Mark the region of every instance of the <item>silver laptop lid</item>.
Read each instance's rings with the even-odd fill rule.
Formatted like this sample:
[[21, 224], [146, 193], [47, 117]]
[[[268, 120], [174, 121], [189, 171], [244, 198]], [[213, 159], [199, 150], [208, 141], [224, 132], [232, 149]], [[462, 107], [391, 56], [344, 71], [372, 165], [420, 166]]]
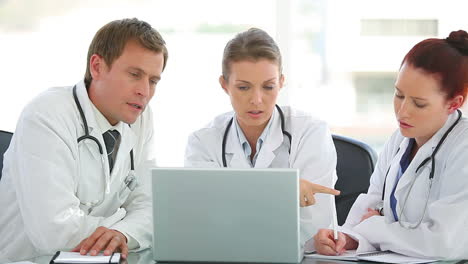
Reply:
[[215, 169], [175, 168], [156, 168], [152, 172], [154, 231], [153, 255], [156, 261], [190, 261], [297, 263], [301, 261], [299, 234], [299, 212], [298, 169]]

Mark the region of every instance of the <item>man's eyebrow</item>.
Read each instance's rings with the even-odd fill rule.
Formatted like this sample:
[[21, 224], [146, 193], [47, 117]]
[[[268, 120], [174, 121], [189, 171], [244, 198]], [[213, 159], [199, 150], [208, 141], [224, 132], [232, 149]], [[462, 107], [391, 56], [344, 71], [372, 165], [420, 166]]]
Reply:
[[[138, 67], [131, 66], [127, 68], [130, 68], [128, 69], [135, 70], [146, 75], [147, 75], [146, 71], [145, 71], [142, 69]], [[161, 76], [159, 75], [153, 75], [149, 77], [154, 78], [156, 79], [159, 80], [161, 79]]]

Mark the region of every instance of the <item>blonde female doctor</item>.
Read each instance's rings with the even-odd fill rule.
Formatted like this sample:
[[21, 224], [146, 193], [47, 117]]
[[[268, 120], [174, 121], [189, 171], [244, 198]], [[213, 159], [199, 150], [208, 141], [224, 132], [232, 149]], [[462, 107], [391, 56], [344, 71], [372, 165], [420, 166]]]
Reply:
[[[321, 227], [327, 227], [331, 223], [330, 196], [321, 194], [314, 198], [314, 193], [327, 193], [337, 195], [338, 191], [332, 189], [336, 180], [336, 154], [330, 133], [326, 124], [302, 112], [297, 111], [289, 107], [280, 107], [276, 105], [277, 96], [283, 85], [284, 77], [282, 73], [281, 56], [278, 46], [267, 33], [259, 29], [254, 28], [239, 34], [226, 45], [222, 63], [222, 75], [219, 79], [221, 86], [230, 97], [234, 112], [225, 113], [217, 117], [207, 126], [190, 135], [186, 150], [185, 165], [189, 167], [271, 168], [300, 168], [300, 190], [301, 220], [301, 242], [309, 239]], [[314, 203], [314, 206], [304, 207]]]
[[332, 230], [321, 230], [315, 237], [315, 247], [319, 253], [331, 255], [339, 254], [348, 249], [357, 249], [359, 253], [376, 249], [392, 251], [412, 256], [440, 259], [468, 259], [468, 121], [458, 109], [465, 102], [468, 86], [468, 34], [464, 31], [452, 32], [447, 39], [427, 39], [414, 46], [404, 58], [395, 84], [394, 109], [399, 128], [391, 137], [380, 156], [367, 193], [358, 197], [350, 212], [337, 241], [332, 240]]

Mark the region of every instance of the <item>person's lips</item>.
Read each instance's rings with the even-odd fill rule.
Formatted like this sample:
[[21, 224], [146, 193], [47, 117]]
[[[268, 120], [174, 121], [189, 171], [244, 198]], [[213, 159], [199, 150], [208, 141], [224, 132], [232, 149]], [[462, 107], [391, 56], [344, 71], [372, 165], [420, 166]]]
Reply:
[[247, 112], [249, 116], [255, 118], [259, 118], [263, 113], [263, 111], [257, 110], [252, 110]]
[[142, 110], [143, 108], [143, 104], [131, 102], [132, 103], [127, 103], [129, 106], [134, 108], [138, 110]]
[[400, 127], [405, 128], [412, 128], [413, 126], [407, 123], [400, 120], [399, 123]]

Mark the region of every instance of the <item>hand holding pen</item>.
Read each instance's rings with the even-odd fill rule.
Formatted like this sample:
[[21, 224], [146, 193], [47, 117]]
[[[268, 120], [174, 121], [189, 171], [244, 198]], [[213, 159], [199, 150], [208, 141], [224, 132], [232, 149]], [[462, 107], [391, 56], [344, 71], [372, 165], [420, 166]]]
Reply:
[[324, 255], [339, 255], [343, 254], [347, 250], [356, 249], [358, 245], [357, 242], [347, 235], [341, 232], [337, 232], [337, 239], [335, 239], [334, 234], [334, 230], [328, 229], [321, 229], [314, 237], [314, 246], [317, 253]]

